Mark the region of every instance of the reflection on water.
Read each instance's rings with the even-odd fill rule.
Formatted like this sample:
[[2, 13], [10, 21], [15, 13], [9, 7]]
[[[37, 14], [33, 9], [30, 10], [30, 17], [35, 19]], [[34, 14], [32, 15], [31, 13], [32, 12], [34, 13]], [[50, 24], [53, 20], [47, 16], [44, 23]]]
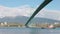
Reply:
[[45, 29], [33, 28], [0, 28], [0, 34], [60, 34], [60, 29], [59, 28], [53, 29]]

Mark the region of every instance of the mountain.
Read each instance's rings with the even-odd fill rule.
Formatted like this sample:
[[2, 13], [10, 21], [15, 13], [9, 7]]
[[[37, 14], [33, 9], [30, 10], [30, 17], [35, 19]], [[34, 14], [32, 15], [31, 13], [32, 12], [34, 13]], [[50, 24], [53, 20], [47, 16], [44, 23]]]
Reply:
[[[24, 23], [25, 24], [29, 18], [30, 17], [22, 16], [17, 16], [15, 17], [8, 17], [0, 18], [0, 22], [4, 22], [13, 23], [11, 22], [16, 23]], [[31, 23], [54, 23], [56, 22], [60, 23], [60, 21], [51, 19], [38, 17], [33, 18], [30, 22]]]

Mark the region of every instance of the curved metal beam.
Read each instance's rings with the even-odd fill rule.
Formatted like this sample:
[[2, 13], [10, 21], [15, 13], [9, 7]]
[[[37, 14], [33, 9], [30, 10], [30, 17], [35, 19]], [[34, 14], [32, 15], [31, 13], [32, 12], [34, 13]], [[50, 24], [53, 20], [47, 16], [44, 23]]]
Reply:
[[45, 0], [35, 11], [26, 23], [25, 26], [28, 27], [28, 23], [32, 20], [37, 13], [49, 3], [53, 0]]

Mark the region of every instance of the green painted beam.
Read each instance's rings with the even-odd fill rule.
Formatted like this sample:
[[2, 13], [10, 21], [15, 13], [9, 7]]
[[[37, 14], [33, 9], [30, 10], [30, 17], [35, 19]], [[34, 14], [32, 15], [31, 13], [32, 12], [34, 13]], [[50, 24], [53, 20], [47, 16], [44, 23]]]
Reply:
[[28, 23], [32, 20], [37, 13], [49, 3], [53, 0], [45, 0], [35, 11], [26, 23], [25, 26], [28, 27]]

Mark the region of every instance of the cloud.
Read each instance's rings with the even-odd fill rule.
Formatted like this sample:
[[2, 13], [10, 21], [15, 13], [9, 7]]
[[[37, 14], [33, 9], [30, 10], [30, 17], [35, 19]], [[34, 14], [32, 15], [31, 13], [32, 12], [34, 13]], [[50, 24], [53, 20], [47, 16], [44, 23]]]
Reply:
[[[26, 5], [22, 5], [24, 6], [15, 7], [11, 8], [11, 7], [0, 6], [0, 18], [6, 17], [10, 17], [23, 16], [28, 16], [28, 17], [32, 15], [35, 10], [35, 8], [30, 7], [32, 6]], [[56, 10], [53, 10], [43, 9], [34, 17], [40, 17], [53, 19], [60, 20], [60, 11]]]
[[58, 10], [54, 10], [42, 9], [44, 10], [40, 10], [42, 11], [40, 12], [35, 16], [40, 17], [47, 18], [51, 19], [60, 20], [60, 11]]
[[21, 16], [29, 16], [34, 12], [34, 8], [32, 8], [28, 5], [23, 5], [25, 6], [16, 7], [12, 8], [3, 6], [0, 6], [0, 16], [1, 18], [6, 17], [10, 17]]

